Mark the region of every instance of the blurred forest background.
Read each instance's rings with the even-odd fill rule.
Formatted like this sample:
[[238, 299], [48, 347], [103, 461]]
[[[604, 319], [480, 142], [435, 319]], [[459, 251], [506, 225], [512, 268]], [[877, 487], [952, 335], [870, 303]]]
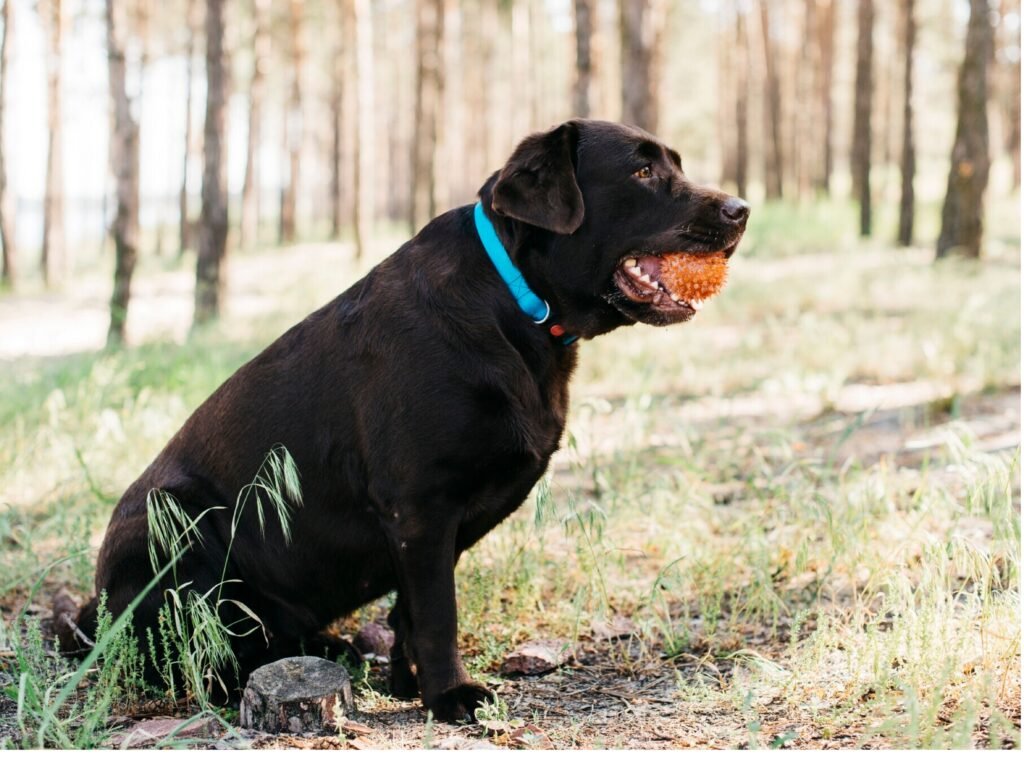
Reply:
[[[1020, 748], [1020, 3], [1010, 0], [0, 0], [0, 747], [112, 747], [160, 712], [173, 719], [161, 746], [423, 747], [461, 740], [505, 747]], [[346, 289], [437, 213], [468, 202], [524, 136], [576, 116], [620, 120], [645, 127], [679, 151], [689, 177], [746, 196], [753, 210], [724, 291], [682, 326], [628, 329], [581, 344], [564, 442], [529, 501], [458, 563], [460, 645], [471, 673], [502, 696], [476, 729], [430, 723], [417, 704], [388, 696], [386, 647], [352, 675], [360, 722], [314, 740], [237, 733], [237, 715], [209, 701], [211, 644], [179, 627], [165, 663], [195, 682], [153, 691], [132, 675], [130, 645], [114, 639], [85, 679], [54, 651], [49, 632], [54, 594], [92, 595], [97, 551], [116, 500], [212, 390], [295, 322]], [[545, 677], [506, 674], [504, 660], [529, 639], [575, 655]], [[384, 620], [387, 598], [337, 623], [346, 638]], [[182, 730], [202, 720], [205, 737]]]
[[[195, 323], [216, 317], [223, 302], [225, 258], [233, 251], [309, 239], [351, 239], [361, 260], [375, 231], [394, 228], [410, 233], [441, 211], [467, 202], [523, 136], [576, 115], [623, 121], [645, 127], [678, 149], [692, 178], [724, 187], [754, 202], [782, 200], [805, 204], [834, 197], [857, 200], [861, 235], [886, 226], [885, 236], [906, 245], [929, 238], [940, 256], [954, 248], [979, 256], [985, 194], [1010, 194], [1020, 180], [1020, 17], [1018, 0], [678, 0], [182, 0], [2, 0], [3, 35], [0, 74], [0, 235], [5, 289], [74, 291], [79, 276], [99, 269], [113, 276], [108, 344], [125, 341], [135, 264], [196, 258]], [[915, 232], [915, 211], [943, 204], [941, 226]], [[989, 192], [989, 162], [1004, 157], [1009, 161]]]

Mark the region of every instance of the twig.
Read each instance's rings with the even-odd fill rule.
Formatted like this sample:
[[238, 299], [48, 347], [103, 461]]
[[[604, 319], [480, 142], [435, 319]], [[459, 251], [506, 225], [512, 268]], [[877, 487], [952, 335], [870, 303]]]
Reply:
[[61, 614], [57, 620], [65, 622], [68, 627], [72, 630], [74, 637], [86, 646], [90, 648], [94, 647], [95, 643], [87, 636], [71, 618], [69, 614]]

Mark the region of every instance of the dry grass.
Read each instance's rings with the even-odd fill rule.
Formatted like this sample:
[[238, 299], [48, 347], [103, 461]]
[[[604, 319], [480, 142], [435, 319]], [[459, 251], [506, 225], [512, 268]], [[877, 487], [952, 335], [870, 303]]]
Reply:
[[[1020, 266], [1015, 244], [996, 240], [986, 263], [932, 262], [926, 251], [850, 245], [833, 252], [779, 255], [771, 249], [779, 233], [770, 227], [753, 236], [731, 267], [729, 287], [686, 326], [668, 329], [632, 328], [582, 345], [568, 433], [550, 474], [527, 505], [465, 557], [458, 570], [462, 643], [473, 671], [500, 690], [503, 705], [493, 718], [533, 723], [559, 747], [1020, 747], [1020, 380]], [[97, 545], [113, 502], [198, 403], [236, 366], [347, 282], [356, 271], [341, 247], [313, 246], [241, 258], [235, 263], [233, 313], [222, 331], [180, 344], [153, 342], [187, 321], [186, 300], [165, 304], [160, 326], [135, 325], [132, 338], [151, 341], [115, 355], [87, 353], [11, 361], [0, 388], [0, 613], [0, 645], [18, 643], [12, 619], [41, 577], [43, 595], [62, 583], [87, 593]], [[359, 687], [360, 720], [374, 729], [356, 746], [435, 746], [455, 736], [514, 746], [507, 734], [428, 724], [418, 707], [388, 699], [378, 666]], [[500, 661], [518, 642], [535, 637], [563, 638], [576, 649], [576, 660], [545, 678], [512, 680], [498, 676]], [[608, 641], [591, 630], [594, 622], [625, 616], [634, 624], [627, 636]], [[69, 302], [46, 310], [73, 325], [83, 306]], [[141, 289], [155, 291], [167, 274], [144, 275]], [[369, 606], [347, 628], [380, 612]]]

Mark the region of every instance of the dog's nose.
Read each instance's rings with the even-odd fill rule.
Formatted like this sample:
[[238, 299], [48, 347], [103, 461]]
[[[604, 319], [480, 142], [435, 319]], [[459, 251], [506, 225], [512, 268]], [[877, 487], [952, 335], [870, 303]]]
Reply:
[[724, 220], [731, 224], [742, 224], [746, 222], [750, 211], [749, 204], [741, 198], [735, 197], [730, 197], [722, 204], [721, 211], [721, 215]]

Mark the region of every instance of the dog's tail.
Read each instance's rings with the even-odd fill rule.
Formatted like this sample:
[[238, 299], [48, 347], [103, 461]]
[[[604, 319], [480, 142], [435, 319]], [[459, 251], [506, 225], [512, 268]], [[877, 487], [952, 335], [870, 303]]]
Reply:
[[84, 658], [94, 645], [97, 623], [98, 600], [95, 596], [79, 609], [77, 602], [66, 590], [61, 589], [53, 600], [53, 628], [63, 655], [74, 658]]

